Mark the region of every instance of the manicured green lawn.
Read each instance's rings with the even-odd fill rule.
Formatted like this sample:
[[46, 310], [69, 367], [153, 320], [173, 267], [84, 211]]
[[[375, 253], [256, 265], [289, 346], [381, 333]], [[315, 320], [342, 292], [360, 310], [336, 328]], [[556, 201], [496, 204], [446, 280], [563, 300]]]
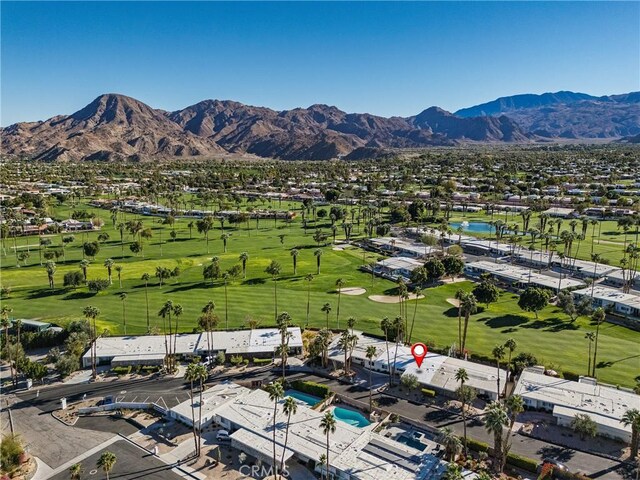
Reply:
[[[227, 285], [229, 327], [238, 327], [251, 317], [264, 326], [274, 325], [274, 283], [264, 270], [272, 259], [281, 263], [282, 274], [277, 286], [279, 311], [289, 311], [296, 325], [305, 323], [308, 282], [303, 279], [312, 272], [310, 325], [318, 327], [325, 325], [325, 314], [320, 311], [325, 302], [331, 303], [330, 326], [335, 328], [338, 297], [334, 290], [337, 278], [344, 278], [347, 287], [364, 287], [368, 292], [360, 296], [342, 295], [340, 301], [340, 326], [351, 316], [357, 317], [357, 328], [380, 334], [379, 321], [383, 316], [395, 317], [399, 312], [399, 305], [375, 303], [367, 298], [372, 294], [394, 294], [394, 283], [376, 278], [372, 284], [371, 276], [357, 270], [363, 261], [363, 252], [353, 246], [339, 251], [329, 245], [322, 248], [321, 275], [316, 275], [315, 243], [312, 237], [314, 227], [305, 236], [298, 219], [289, 226], [282, 221], [264, 220], [256, 232], [254, 220], [248, 232], [245, 225], [237, 229], [225, 225], [225, 232], [233, 234], [228, 242], [228, 253], [222, 253], [219, 223], [210, 234], [210, 254], [206, 253], [205, 239], [193, 229], [193, 239], [189, 239], [188, 220], [179, 219], [175, 226], [178, 237], [174, 243], [169, 237], [170, 227], [158, 225], [156, 217], [142, 217], [146, 226], [154, 226], [154, 236], [144, 247], [145, 258], [133, 256], [128, 247], [129, 237], [125, 236], [125, 258], [121, 259], [119, 233], [112, 228], [108, 212], [101, 210], [99, 214], [105, 221], [104, 231], [111, 236], [89, 268], [89, 279], [107, 277], [104, 259], [111, 257], [122, 266], [123, 288], [119, 288], [116, 272], [113, 273], [113, 286], [94, 296], [84, 286], [74, 291], [61, 288], [64, 273], [76, 269], [81, 258], [82, 235], [67, 249], [66, 264], [60, 261], [55, 276], [59, 290], [49, 291], [46, 272], [39, 264], [36, 237], [18, 239], [19, 248], [25, 248], [27, 241], [32, 245], [27, 267], [16, 268], [11, 248], [12, 240], [7, 241], [7, 255], [2, 257], [2, 284], [12, 288], [11, 297], [5, 300], [14, 310], [13, 315], [24, 318], [38, 318], [61, 324], [82, 317], [82, 309], [89, 304], [101, 309], [100, 324], [115, 334], [123, 334], [121, 291], [128, 293], [126, 301], [127, 334], [146, 333], [146, 307], [144, 283], [139, 279], [145, 271], [152, 276], [148, 291], [151, 325], [161, 324], [156, 313], [168, 298], [185, 307], [180, 321], [180, 331], [191, 331], [196, 325], [201, 308], [210, 300], [215, 301], [221, 329], [225, 324], [225, 298], [223, 282], [205, 283], [201, 271], [213, 255], [219, 256], [223, 271], [238, 263], [238, 255], [244, 251], [249, 252], [246, 281], [239, 277]], [[587, 367], [587, 344], [584, 334], [595, 329], [586, 318], [572, 324], [565, 315], [550, 307], [541, 312], [539, 320], [519, 309], [514, 295], [505, 292], [498, 303], [470, 318], [468, 348], [471, 352], [488, 355], [493, 347], [512, 336], [518, 343], [517, 352], [529, 351], [551, 368], [585, 374]], [[426, 298], [418, 302], [414, 340], [431, 341], [442, 348], [457, 341], [457, 311], [445, 300], [454, 296], [457, 288], [472, 289], [472, 283], [464, 282], [424, 290]], [[602, 381], [630, 386], [640, 371], [639, 333], [622, 327], [606, 324], [601, 328], [599, 361], [603, 363], [597, 374]], [[160, 288], [153, 276], [156, 266], [179, 267], [183, 273]], [[299, 248], [298, 274], [294, 277], [290, 250]], [[54, 212], [59, 219], [69, 215], [68, 206]], [[376, 260], [376, 255], [367, 252], [365, 262]], [[159, 244], [160, 228], [163, 233], [162, 258]], [[60, 236], [51, 236], [55, 245], [60, 245]], [[408, 309], [411, 320], [415, 303], [411, 302]], [[322, 226], [326, 234], [330, 233], [328, 223]], [[88, 235], [92, 241], [98, 236], [95, 232]], [[278, 235], [285, 235], [283, 245]], [[338, 240], [344, 236], [339, 228]]]

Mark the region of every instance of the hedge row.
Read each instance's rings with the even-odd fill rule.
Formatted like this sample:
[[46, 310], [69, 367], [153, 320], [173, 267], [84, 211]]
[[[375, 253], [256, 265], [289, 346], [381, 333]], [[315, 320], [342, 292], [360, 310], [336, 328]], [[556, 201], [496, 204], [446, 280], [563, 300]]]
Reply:
[[568, 371], [563, 371], [562, 374], [563, 378], [567, 380], [576, 381], [578, 381], [580, 376], [580, 375], [574, 372]]
[[422, 388], [421, 390], [422, 394], [426, 396], [427, 397], [434, 397], [436, 396], [436, 392], [433, 390], [425, 388]]
[[321, 398], [325, 398], [329, 396], [331, 391], [326, 385], [313, 382], [309, 381], [295, 380], [291, 385], [294, 389], [311, 395], [317, 396]]
[[272, 360], [268, 358], [253, 358], [252, 360], [255, 365], [264, 365], [272, 363]]
[[489, 445], [483, 442], [477, 441], [471, 438], [467, 438], [467, 445], [469, 449], [479, 452], [488, 452], [489, 448]]
[[507, 457], [507, 464], [533, 473], [537, 473], [538, 461], [529, 458], [523, 457], [513, 453], [509, 453]]
[[131, 373], [131, 366], [123, 366], [121, 367], [116, 367], [112, 368], [112, 372], [118, 375], [126, 375], [130, 373]]

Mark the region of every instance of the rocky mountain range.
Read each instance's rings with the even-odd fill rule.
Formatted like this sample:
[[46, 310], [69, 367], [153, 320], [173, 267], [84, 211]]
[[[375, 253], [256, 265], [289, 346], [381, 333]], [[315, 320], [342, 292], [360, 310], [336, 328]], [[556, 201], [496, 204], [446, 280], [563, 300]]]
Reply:
[[506, 115], [527, 131], [542, 138], [586, 139], [631, 137], [640, 134], [640, 92], [633, 92], [626, 94], [597, 97], [581, 93], [562, 91], [537, 95], [526, 94], [499, 98], [493, 101], [472, 107], [459, 110], [454, 115], [466, 118], [481, 116], [497, 116]]
[[42, 160], [145, 160], [154, 158], [209, 157], [227, 153], [286, 159], [366, 158], [384, 150], [436, 146], [453, 146], [464, 143], [526, 143], [571, 138], [613, 138], [630, 137], [640, 133], [640, 92], [602, 98], [568, 92], [552, 94], [507, 97], [453, 113], [432, 106], [415, 116], [387, 118], [368, 114], [348, 113], [331, 106], [319, 105], [282, 111], [246, 105], [232, 101], [206, 100], [173, 113], [155, 109], [133, 98], [117, 94], [101, 95], [84, 108], [70, 115], [59, 115], [44, 121], [19, 123], [0, 129], [2, 154]]

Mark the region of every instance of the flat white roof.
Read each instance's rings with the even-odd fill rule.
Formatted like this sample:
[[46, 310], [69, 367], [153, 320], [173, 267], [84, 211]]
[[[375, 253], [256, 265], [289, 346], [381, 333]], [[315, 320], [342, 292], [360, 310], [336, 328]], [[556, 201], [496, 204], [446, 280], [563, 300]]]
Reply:
[[497, 263], [484, 260], [474, 262], [470, 262], [464, 268], [471, 269], [477, 269], [520, 283], [537, 285], [553, 289], [557, 289], [559, 284], [561, 289], [574, 288], [584, 286], [584, 282], [576, 279], [568, 278], [562, 278], [562, 281], [558, 278], [534, 272], [525, 267], [503, 263]]
[[[213, 335], [212, 351], [224, 350], [227, 354], [252, 354], [273, 352], [280, 342], [280, 335], [278, 329], [274, 328], [232, 331], [215, 331]], [[97, 340], [97, 357], [106, 358], [119, 357], [133, 355], [142, 356], [147, 355], [152, 356], [165, 355], [165, 335], [141, 335], [139, 336], [122, 336], [102, 337]], [[200, 354], [208, 351], [207, 335], [200, 333], [194, 334], [178, 334], [176, 338], [176, 354], [181, 355]], [[302, 347], [302, 339], [300, 327], [289, 327], [290, 336], [289, 343], [290, 348], [297, 348]], [[83, 357], [90, 358], [90, 352], [87, 352]]]
[[[579, 382], [547, 376], [529, 369], [525, 369], [520, 376], [513, 393], [521, 395], [523, 398], [547, 403], [556, 406], [565, 407], [566, 410], [558, 410], [571, 417], [578, 413], [585, 413], [590, 414], [597, 423], [613, 425], [617, 423], [621, 427], [619, 421], [627, 410], [633, 408], [640, 409], [640, 396], [627, 391], [595, 384]], [[573, 412], [573, 415], [568, 415], [569, 410]]]
[[394, 257], [386, 259], [377, 262], [377, 266], [395, 270], [402, 269], [411, 270], [415, 269], [424, 265], [424, 263], [415, 259], [406, 257]]
[[[597, 284], [593, 288], [593, 298], [603, 301], [613, 302], [635, 308], [640, 308], [640, 295], [631, 293], [625, 293], [618, 289]], [[576, 290], [572, 293], [582, 296], [591, 296], [592, 292], [592, 287], [587, 287], [587, 288]]]
[[[376, 480], [382, 478], [390, 478], [400, 480], [429, 479], [429, 471], [440, 463], [435, 457], [374, 433], [371, 428], [358, 428], [336, 419], [336, 430], [331, 435], [329, 445], [331, 460], [331, 466], [345, 472], [351, 472], [354, 478], [365, 480]], [[273, 455], [273, 404], [267, 392], [260, 390], [253, 390], [231, 383], [223, 383], [210, 388], [204, 393], [203, 419], [212, 417], [232, 423], [238, 430], [231, 435], [231, 439], [268, 458]], [[298, 405], [296, 413], [291, 415], [285, 459], [297, 454], [316, 460], [326, 451], [326, 437], [319, 425], [324, 414], [302, 405]], [[280, 402], [276, 414], [276, 448], [278, 456], [282, 455], [287, 418]], [[187, 400], [171, 410], [187, 418], [191, 419], [191, 402]], [[197, 398], [195, 404], [195, 417], [199, 417]], [[399, 467], [396, 463], [402, 463], [404, 467]]]

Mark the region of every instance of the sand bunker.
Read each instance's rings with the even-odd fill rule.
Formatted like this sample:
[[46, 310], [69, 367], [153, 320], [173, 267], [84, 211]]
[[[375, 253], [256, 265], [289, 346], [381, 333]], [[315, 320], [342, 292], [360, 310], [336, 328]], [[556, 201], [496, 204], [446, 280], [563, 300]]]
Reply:
[[440, 282], [444, 284], [458, 283], [467, 281], [466, 277], [460, 276], [459, 276], [452, 279], [449, 277], [440, 279]]
[[367, 291], [363, 288], [357, 287], [346, 287], [348, 288], [343, 288], [339, 289], [340, 293], [346, 295], [355, 296], [364, 294]]
[[[395, 303], [399, 303], [399, 299], [398, 296], [376, 295], [372, 295], [367, 298], [375, 302], [391, 304]], [[409, 300], [413, 300], [420, 299], [424, 298], [424, 295], [417, 296], [413, 293], [409, 295]]]
[[343, 247], [335, 246], [332, 249], [332, 250], [337, 251], [343, 251], [344, 249]]
[[446, 301], [450, 304], [457, 308], [459, 307], [460, 302], [458, 299], [452, 298], [447, 298]]

